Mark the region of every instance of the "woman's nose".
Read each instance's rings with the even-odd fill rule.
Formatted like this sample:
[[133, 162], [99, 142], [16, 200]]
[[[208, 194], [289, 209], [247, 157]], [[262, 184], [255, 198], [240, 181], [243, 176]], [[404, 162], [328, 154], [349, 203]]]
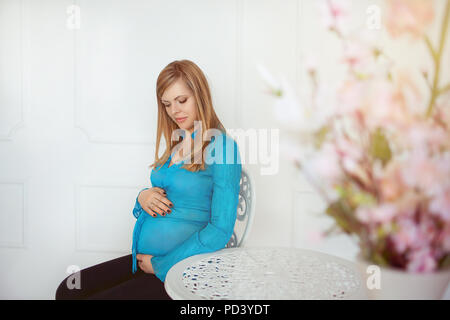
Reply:
[[178, 105], [175, 103], [174, 102], [172, 109], [172, 114], [175, 118], [176, 116], [179, 112], [179, 110], [180, 110]]

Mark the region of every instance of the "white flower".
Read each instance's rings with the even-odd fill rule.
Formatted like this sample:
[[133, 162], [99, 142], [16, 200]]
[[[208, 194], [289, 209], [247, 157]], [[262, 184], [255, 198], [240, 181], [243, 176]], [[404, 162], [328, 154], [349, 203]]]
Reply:
[[[303, 103], [288, 80], [283, 76], [280, 81], [274, 77], [264, 66], [258, 64], [258, 69], [262, 77], [271, 89], [270, 91], [274, 96], [276, 100], [273, 106], [273, 113], [276, 119], [286, 130], [306, 134], [311, 133], [321, 128], [332, 115], [332, 109], [329, 105], [325, 104], [316, 107]], [[316, 102], [321, 105], [328, 88], [324, 86], [318, 88], [318, 94]]]

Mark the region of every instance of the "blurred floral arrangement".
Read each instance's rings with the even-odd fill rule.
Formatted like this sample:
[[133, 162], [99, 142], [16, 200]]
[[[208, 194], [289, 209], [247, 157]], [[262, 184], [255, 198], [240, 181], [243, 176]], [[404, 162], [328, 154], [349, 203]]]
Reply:
[[259, 71], [270, 87], [269, 93], [277, 99], [274, 108], [276, 117], [289, 134], [287, 139], [289, 156], [327, 203], [326, 213], [334, 219], [335, 225], [324, 233], [328, 235], [343, 232], [356, 237], [363, 257], [379, 265], [398, 268], [411, 272], [428, 272], [440, 270], [450, 265], [450, 83], [441, 85], [444, 58], [449, 66], [449, 55], [444, 54], [445, 43], [449, 36], [450, 0], [446, 0], [436, 48], [426, 33], [427, 27], [436, 19], [433, 0], [387, 0], [384, 24], [391, 38], [410, 37], [410, 41], [422, 41], [430, 54], [433, 69], [418, 72], [427, 86], [426, 93], [421, 92], [408, 71], [395, 71], [396, 64], [380, 47], [370, 43], [367, 37], [345, 31], [349, 11], [346, 1], [322, 0], [320, 6], [324, 24], [343, 44], [342, 62], [346, 68], [345, 76], [333, 90], [319, 79], [319, 71], [312, 59], [306, 61], [306, 70], [312, 83], [306, 99], [298, 99], [296, 94], [285, 79], [280, 83], [260, 64]]

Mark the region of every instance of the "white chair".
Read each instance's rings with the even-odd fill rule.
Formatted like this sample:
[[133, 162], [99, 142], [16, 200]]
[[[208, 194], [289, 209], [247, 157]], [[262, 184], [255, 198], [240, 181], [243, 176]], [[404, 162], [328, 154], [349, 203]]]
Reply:
[[255, 187], [253, 181], [248, 172], [243, 166], [242, 169], [240, 184], [239, 201], [237, 211], [237, 216], [233, 234], [230, 239], [225, 248], [242, 247], [249, 234], [252, 224], [254, 215], [255, 205]]

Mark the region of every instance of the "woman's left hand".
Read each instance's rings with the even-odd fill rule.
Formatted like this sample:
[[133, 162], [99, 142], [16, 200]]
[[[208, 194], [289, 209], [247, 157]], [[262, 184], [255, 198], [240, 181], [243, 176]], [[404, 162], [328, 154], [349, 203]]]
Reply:
[[142, 254], [137, 254], [136, 256], [140, 269], [146, 273], [149, 273], [154, 274], [153, 265], [152, 267], [151, 258], [154, 256], [150, 255]]

